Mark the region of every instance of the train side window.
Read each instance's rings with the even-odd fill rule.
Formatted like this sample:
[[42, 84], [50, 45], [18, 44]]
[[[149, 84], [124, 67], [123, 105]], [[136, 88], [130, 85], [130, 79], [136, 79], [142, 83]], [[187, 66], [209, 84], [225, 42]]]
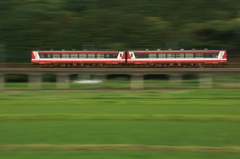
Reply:
[[194, 57], [197, 58], [202, 58], [203, 56], [203, 54], [194, 54]]
[[79, 54], [79, 58], [86, 58], [86, 54]]
[[166, 58], [175, 58], [175, 54], [166, 54]]
[[44, 54], [39, 54], [40, 58], [44, 58]]
[[105, 58], [114, 58], [118, 56], [115, 54], [105, 54]]
[[47, 54], [47, 58], [52, 58], [52, 54]]
[[95, 54], [87, 54], [87, 58], [95, 58]]
[[70, 58], [78, 58], [78, 54], [70, 54]]
[[167, 58], [167, 54], [158, 54], [158, 58]]
[[217, 58], [218, 56], [218, 54], [213, 53], [212, 56], [212, 58]]
[[102, 58], [102, 54], [97, 54], [97, 58]]
[[170, 58], [171, 57], [172, 58], [176, 58], [176, 54], [171, 54]]
[[185, 54], [185, 58], [193, 58], [193, 54]]
[[135, 54], [135, 57], [138, 58], [148, 58], [150, 56], [147, 54]]
[[69, 58], [70, 56], [70, 54], [62, 54], [62, 58]]
[[214, 58], [214, 54], [204, 54], [204, 58]]
[[177, 54], [178, 56], [178, 58], [185, 58], [185, 54]]
[[156, 54], [149, 54], [149, 58], [156, 58]]
[[52, 58], [53, 57], [52, 54], [39, 54], [40, 58]]
[[53, 53], [52, 58], [61, 58], [61, 54], [54, 54]]

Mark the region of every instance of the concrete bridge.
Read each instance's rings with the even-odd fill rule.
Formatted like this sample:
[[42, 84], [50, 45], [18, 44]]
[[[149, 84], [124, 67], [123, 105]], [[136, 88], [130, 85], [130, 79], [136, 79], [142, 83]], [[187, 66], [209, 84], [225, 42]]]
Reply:
[[5, 76], [8, 74], [24, 74], [28, 76], [29, 89], [41, 89], [42, 75], [47, 74], [55, 74], [57, 78], [57, 85], [56, 89], [69, 89], [69, 76], [72, 74], [90, 74], [104, 81], [107, 75], [116, 74], [120, 74], [129, 75], [131, 78], [131, 89], [140, 89], [144, 88], [144, 75], [154, 74], [158, 75], [159, 74], [167, 75], [169, 78], [169, 88], [179, 88], [181, 84], [182, 76], [186, 74], [193, 74], [198, 75], [199, 84], [199, 88], [212, 88], [212, 74], [236, 74], [240, 75], [240, 68], [0, 68], [0, 88], [1, 90], [5, 89]]

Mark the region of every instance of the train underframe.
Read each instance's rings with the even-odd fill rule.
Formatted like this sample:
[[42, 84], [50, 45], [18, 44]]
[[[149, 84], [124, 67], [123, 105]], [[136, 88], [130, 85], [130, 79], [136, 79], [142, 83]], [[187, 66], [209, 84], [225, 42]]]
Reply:
[[155, 64], [151, 63], [147, 64], [109, 64], [99, 63], [95, 64], [81, 63], [82, 64], [77, 63], [69, 64], [71, 63], [67, 63], [61, 64], [55, 63], [53, 64], [36, 64], [40, 67], [47, 68], [214, 68], [225, 67], [228, 65], [225, 63], [218, 63], [214, 64], [208, 63], [210, 64], [202, 63], [167, 63]]

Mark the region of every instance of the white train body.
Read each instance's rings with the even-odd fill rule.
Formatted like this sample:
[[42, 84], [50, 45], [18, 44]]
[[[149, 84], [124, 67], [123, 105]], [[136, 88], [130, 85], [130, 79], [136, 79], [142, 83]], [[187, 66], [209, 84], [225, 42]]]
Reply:
[[150, 66], [162, 67], [173, 66], [181, 67], [182, 66], [206, 66], [208, 67], [223, 66], [227, 64], [227, 50], [163, 50], [151, 51], [145, 50], [143, 51], [32, 51], [31, 60], [32, 64], [36, 64], [44, 66], [58, 66], [62, 67], [69, 66], [99, 66], [114, 67], [131, 66], [136, 67], [141, 66], [145, 67]]

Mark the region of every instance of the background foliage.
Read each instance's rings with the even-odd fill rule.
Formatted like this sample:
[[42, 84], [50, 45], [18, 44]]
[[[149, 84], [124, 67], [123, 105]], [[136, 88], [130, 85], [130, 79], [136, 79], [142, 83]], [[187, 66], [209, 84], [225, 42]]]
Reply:
[[240, 5], [239, 0], [193, 0], [150, 0], [86, 0], [9, 0], [7, 1], [0, 1], [0, 44], [5, 56], [4, 58], [17, 61], [29, 61], [31, 50], [68, 49], [75, 49], [79, 50], [86, 49], [96, 49], [100, 50], [104, 49], [117, 50], [142, 49], [166, 49], [170, 48], [175, 49], [193, 49], [191, 48], [202, 49], [206, 48], [213, 49], [221, 49], [236, 50], [240, 49]]

